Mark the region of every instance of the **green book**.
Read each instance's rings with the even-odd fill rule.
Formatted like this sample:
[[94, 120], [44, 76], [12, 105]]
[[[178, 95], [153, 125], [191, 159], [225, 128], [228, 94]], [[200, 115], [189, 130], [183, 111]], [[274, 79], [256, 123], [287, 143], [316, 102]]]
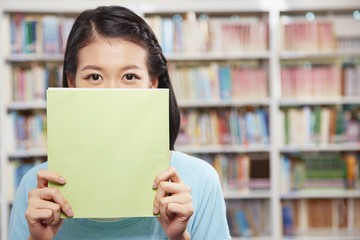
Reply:
[[335, 143], [342, 143], [344, 139], [345, 126], [344, 111], [342, 107], [343, 106], [336, 106], [336, 119], [335, 136]]
[[315, 142], [318, 143], [320, 142], [320, 138], [321, 124], [321, 108], [320, 106], [316, 106], [314, 110], [315, 112], [315, 117], [314, 130]]
[[58, 187], [62, 194], [69, 202], [73, 210], [75, 218], [109, 218], [153, 216], [153, 203], [156, 191], [152, 189], [153, 182], [157, 174], [166, 169], [169, 165], [170, 156], [169, 147], [169, 93], [167, 89], [90, 89], [68, 88], [50, 88], [47, 93], [48, 169], [58, 172], [68, 181], [62, 186], [51, 183], [48, 185]]
[[284, 129], [285, 127], [284, 131], [285, 129], [284, 133], [285, 131], [285, 144], [289, 144], [290, 143], [289, 128], [289, 114], [287, 108], [285, 111], [284, 109], [285, 120], [285, 124]]

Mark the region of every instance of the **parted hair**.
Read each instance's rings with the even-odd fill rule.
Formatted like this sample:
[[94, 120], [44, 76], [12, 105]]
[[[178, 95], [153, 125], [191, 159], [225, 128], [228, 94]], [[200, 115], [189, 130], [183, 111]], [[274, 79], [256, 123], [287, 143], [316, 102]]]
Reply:
[[93, 9], [84, 11], [77, 17], [70, 32], [67, 42], [64, 58], [63, 73], [63, 87], [68, 87], [67, 76], [69, 76], [70, 80], [74, 82], [78, 63], [78, 51], [90, 43], [98, 36], [106, 38], [120, 38], [134, 43], [144, 48], [147, 53], [147, 65], [149, 73], [151, 79], [158, 78], [158, 88], [165, 88], [169, 89], [169, 118], [170, 134], [169, 138], [170, 142], [170, 150], [174, 150], [174, 146], [180, 127], [180, 113], [170, 79], [167, 66], [167, 61], [164, 55], [155, 35], [147, 23], [139, 16], [132, 11], [124, 7], [116, 6], [103, 6]]

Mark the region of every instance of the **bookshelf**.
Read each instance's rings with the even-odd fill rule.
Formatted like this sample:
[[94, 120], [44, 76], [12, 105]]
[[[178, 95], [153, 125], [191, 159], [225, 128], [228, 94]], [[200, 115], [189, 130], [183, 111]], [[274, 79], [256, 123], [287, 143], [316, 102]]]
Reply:
[[[213, 86], [201, 97], [194, 95], [189, 96], [181, 92], [177, 92], [179, 106], [187, 121], [205, 124], [203, 129], [208, 129], [207, 121], [219, 122], [230, 117], [225, 114], [232, 111], [240, 123], [242, 116], [260, 110], [267, 114], [267, 141], [251, 142], [228, 140], [222, 143], [207, 141], [208, 134], [201, 135], [195, 143], [188, 140], [186, 134], [179, 134], [177, 150], [198, 156], [214, 164], [235, 162], [239, 166], [248, 166], [248, 160], [253, 166], [266, 163], [267, 175], [256, 176], [250, 169], [250, 177], [256, 177], [257, 188], [235, 186], [228, 180], [224, 189], [224, 195], [228, 206], [235, 206], [236, 211], [241, 207], [256, 201], [262, 209], [266, 205], [268, 210], [263, 213], [268, 220], [269, 229], [263, 231], [255, 238], [261, 240], [290, 239], [283, 234], [282, 209], [285, 203], [293, 204], [295, 208], [300, 208], [314, 200], [322, 199], [329, 204], [335, 205], [337, 201], [345, 201], [349, 207], [347, 212], [357, 204], [360, 198], [359, 187], [354, 190], [337, 189], [317, 190], [305, 189], [282, 192], [281, 187], [282, 156], [296, 156], [303, 153], [332, 154], [360, 153], [359, 141], [355, 142], [333, 143], [305, 145], [284, 145], [283, 127], [281, 110], [308, 107], [313, 110], [318, 106], [331, 108], [335, 106], [360, 105], [360, 94], [351, 96], [298, 96], [282, 94], [282, 69], [286, 66], [308, 66], [308, 62], [318, 64], [326, 69], [342, 67], [342, 62], [360, 59], [360, 49], [340, 49], [336, 48], [320, 51], [301, 49], [289, 50], [283, 49], [284, 24], [303, 17], [309, 10], [327, 20], [344, 14], [348, 16], [350, 11], [360, 10], [360, 3], [356, 0], [292, 1], [279, 0], [274, 2], [257, 0], [225, 1], [187, 1], [178, 0], [170, 2], [159, 0], [149, 2], [139, 1], [130, 1], [80, 0], [67, 3], [56, 1], [35, 0], [31, 2], [3, 0], [0, 5], [1, 27], [1, 46], [7, 46], [0, 49], [0, 72], [3, 72], [5, 81], [0, 81], [0, 130], [1, 134], [0, 151], [0, 177], [1, 181], [0, 200], [1, 239], [7, 239], [7, 227], [10, 201], [7, 196], [12, 190], [6, 182], [10, 175], [6, 170], [9, 163], [20, 162], [33, 163], [46, 160], [46, 147], [15, 150], [15, 136], [10, 132], [14, 130], [12, 116], [16, 114], [28, 116], [44, 113], [46, 109], [45, 99], [15, 100], [12, 93], [14, 68], [18, 69], [19, 74], [35, 66], [54, 70], [62, 61], [62, 53], [47, 54], [42, 52], [11, 54], [10, 27], [11, 17], [18, 13], [40, 19], [44, 16], [74, 17], [83, 10], [101, 5], [117, 4], [128, 7], [143, 16], [158, 22], [176, 15], [194, 21], [220, 19], [218, 24], [223, 24], [221, 18], [233, 18], [240, 24], [249, 23], [243, 20], [268, 24], [266, 47], [247, 51], [239, 46], [239, 51], [230, 51], [226, 49], [188, 49], [184, 46], [185, 51], [174, 50], [164, 52], [170, 63], [172, 78], [176, 89], [187, 88], [176, 82], [177, 74], [200, 75], [206, 72], [217, 72], [220, 68], [224, 71], [241, 74], [243, 80], [250, 70], [264, 71], [265, 93], [253, 94], [245, 98], [241, 98], [242, 94], [227, 97], [219, 90], [215, 95]], [[299, 227], [291, 239], [338, 239], [359, 239], [359, 228], [351, 226], [346, 229], [331, 228], [327, 230], [315, 230]], [[203, 84], [213, 83], [213, 79], [209, 77]], [[225, 176], [232, 174], [219, 167]], [[250, 118], [259, 119], [258, 115], [249, 114]], [[153, 30], [161, 36], [161, 28]], [[238, 233], [233, 239], [243, 239]], [[185, 127], [183, 133], [193, 132]], [[224, 111], [225, 117], [222, 115], [214, 116]], [[231, 136], [231, 129], [225, 133]], [[267, 176], [267, 182], [261, 177]]]

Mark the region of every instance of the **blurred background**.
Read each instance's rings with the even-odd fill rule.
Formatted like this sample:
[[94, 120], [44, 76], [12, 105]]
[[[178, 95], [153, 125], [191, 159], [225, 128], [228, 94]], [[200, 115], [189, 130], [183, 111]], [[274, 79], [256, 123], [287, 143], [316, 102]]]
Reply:
[[143, 16], [155, 32], [167, 58], [171, 78], [182, 114], [181, 127], [175, 150], [195, 155], [213, 165], [219, 174], [227, 207], [228, 222], [233, 239], [334, 239], [345, 240], [360, 239], [360, 179], [359, 175], [360, 131], [360, 0], [300, 0], [296, 1], [226, 0], [123, 1], [87, 0], [66, 1], [50, 0], [0, 0], [0, 75], [0, 182], [0, 238], [6, 240], [9, 214], [16, 189], [22, 177], [31, 167], [46, 160], [46, 88], [61, 86], [63, 54], [67, 37], [76, 16], [83, 10], [102, 5], [123, 5]]

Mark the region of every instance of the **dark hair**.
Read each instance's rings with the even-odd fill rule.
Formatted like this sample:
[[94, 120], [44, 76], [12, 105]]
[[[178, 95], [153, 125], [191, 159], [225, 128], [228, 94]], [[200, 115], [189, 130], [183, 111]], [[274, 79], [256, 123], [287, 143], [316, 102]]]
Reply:
[[147, 65], [151, 79], [158, 78], [158, 88], [165, 88], [169, 89], [169, 111], [170, 141], [170, 150], [174, 150], [174, 144], [177, 137], [180, 125], [180, 113], [170, 79], [167, 66], [167, 61], [163, 54], [155, 35], [147, 23], [143, 19], [127, 8], [116, 6], [104, 6], [94, 9], [85, 11], [80, 14], [75, 21], [68, 38], [64, 59], [63, 74], [63, 86], [68, 88], [67, 77], [68, 75], [71, 81], [74, 81], [78, 62], [78, 54], [79, 50], [88, 45], [96, 36], [114, 38], [120, 38], [134, 43], [144, 48], [147, 52]]

